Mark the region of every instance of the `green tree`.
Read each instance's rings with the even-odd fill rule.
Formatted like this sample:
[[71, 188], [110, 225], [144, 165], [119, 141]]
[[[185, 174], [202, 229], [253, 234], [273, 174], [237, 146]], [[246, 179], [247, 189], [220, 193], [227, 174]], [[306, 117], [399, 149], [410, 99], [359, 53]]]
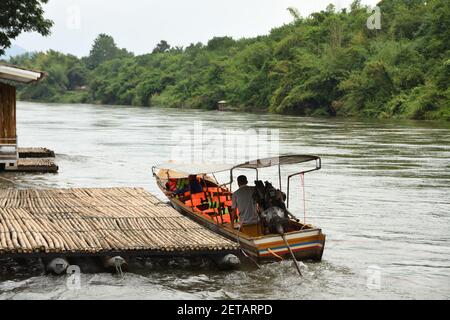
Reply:
[[291, 15], [294, 19], [294, 21], [298, 21], [301, 20], [301, 15], [298, 9], [294, 7], [288, 7], [287, 10]]
[[67, 69], [67, 77], [69, 82], [68, 89], [71, 90], [75, 90], [75, 89], [83, 87], [87, 82], [88, 78], [88, 71], [86, 67], [83, 63], [78, 62], [71, 67]]
[[119, 49], [116, 44], [114, 40], [111, 36], [104, 34], [100, 34], [95, 40], [88, 57], [86, 62], [89, 69], [94, 69], [104, 62], [117, 58], [121, 58], [133, 55], [129, 53], [124, 49]]
[[34, 31], [39, 33], [44, 36], [50, 35], [50, 29], [54, 23], [51, 20], [45, 19], [43, 15], [44, 13], [42, 5], [48, 2], [48, 0], [30, 0], [26, 1], [8, 0], [2, 0], [0, 3], [0, 57], [4, 54], [5, 50], [11, 46], [11, 40], [15, 39], [20, 34], [23, 32], [27, 32]]
[[135, 57], [118, 48], [111, 37], [103, 35], [96, 40], [90, 56], [81, 59], [53, 51], [24, 55], [10, 61], [23, 66], [48, 71], [49, 77], [37, 85], [20, 87], [19, 92], [22, 99], [53, 101], [80, 101], [96, 103], [214, 109], [219, 100], [227, 100], [230, 104], [243, 110], [301, 115], [342, 116], [359, 116], [377, 118], [450, 119], [450, 91], [449, 87], [450, 67], [449, 32], [450, 0], [384, 0], [379, 2], [383, 21], [381, 30], [370, 30], [365, 25], [370, 14], [361, 1], [355, 0], [349, 10], [338, 10], [332, 5], [307, 17], [301, 17], [296, 10], [290, 10], [295, 21], [273, 29], [265, 36], [235, 40], [230, 37], [214, 37], [205, 46], [201, 43], [172, 48], [165, 40], [158, 43], [153, 53]]
[[153, 54], [160, 53], [164, 53], [170, 50], [171, 48], [167, 41], [163, 40], [161, 40], [156, 46], [153, 50], [152, 52]]
[[220, 50], [227, 49], [234, 45], [235, 43], [235, 41], [230, 37], [215, 37], [207, 42], [207, 49], [210, 50]]

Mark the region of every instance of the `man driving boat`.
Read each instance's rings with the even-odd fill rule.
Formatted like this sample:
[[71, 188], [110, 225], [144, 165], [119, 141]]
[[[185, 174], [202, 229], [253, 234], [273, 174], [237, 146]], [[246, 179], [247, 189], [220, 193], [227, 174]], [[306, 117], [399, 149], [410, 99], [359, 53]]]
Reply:
[[255, 187], [248, 186], [248, 182], [247, 177], [242, 175], [238, 177], [237, 182], [238, 180], [239, 189], [234, 192], [232, 196], [232, 221], [235, 221], [237, 211], [239, 212], [240, 220], [240, 231], [251, 236], [257, 236], [261, 235], [259, 219], [259, 216], [257, 212], [257, 206], [253, 198]]

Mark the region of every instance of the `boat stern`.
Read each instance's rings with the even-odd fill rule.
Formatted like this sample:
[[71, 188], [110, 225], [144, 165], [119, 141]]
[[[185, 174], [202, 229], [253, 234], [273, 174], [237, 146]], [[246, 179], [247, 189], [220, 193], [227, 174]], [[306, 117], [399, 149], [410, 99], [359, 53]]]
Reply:
[[254, 240], [257, 251], [258, 258], [262, 260], [279, 260], [292, 258], [291, 257], [288, 246], [285, 243], [287, 242], [297, 260], [306, 260], [321, 261], [324, 250], [326, 237], [321, 231], [321, 229], [313, 229], [309, 230], [305, 230], [296, 232], [286, 233], [285, 236], [286, 242], [281, 235], [275, 235]]

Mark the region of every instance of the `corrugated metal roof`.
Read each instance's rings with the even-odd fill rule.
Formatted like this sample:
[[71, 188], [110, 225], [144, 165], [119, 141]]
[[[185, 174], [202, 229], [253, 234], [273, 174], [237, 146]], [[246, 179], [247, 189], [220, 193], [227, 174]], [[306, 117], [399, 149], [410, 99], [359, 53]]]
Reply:
[[40, 80], [45, 77], [45, 73], [40, 71], [36, 71], [9, 65], [0, 65], [0, 80], [5, 80], [18, 82], [23, 83], [27, 83], [25, 84], [36, 82]]

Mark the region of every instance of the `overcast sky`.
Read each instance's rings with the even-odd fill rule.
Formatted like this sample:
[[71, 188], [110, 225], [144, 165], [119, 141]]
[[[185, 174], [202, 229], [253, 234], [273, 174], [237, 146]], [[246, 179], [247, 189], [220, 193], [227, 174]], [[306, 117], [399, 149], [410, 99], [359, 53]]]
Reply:
[[[51, 0], [45, 6], [46, 16], [55, 22], [51, 36], [45, 37], [32, 33], [22, 34], [12, 43], [29, 51], [39, 51], [52, 49], [81, 56], [87, 55], [96, 36], [101, 33], [112, 35], [119, 47], [125, 48], [137, 54], [149, 53], [162, 38], [174, 46], [186, 46], [193, 42], [206, 42], [214, 36], [230, 36], [238, 38], [267, 34], [271, 29], [292, 21], [292, 17], [285, 9], [292, 6], [298, 8], [302, 16], [306, 16], [313, 12], [325, 9], [328, 4], [332, 3], [338, 8], [348, 7], [352, 0], [190, 0]], [[379, 0], [363, 0], [362, 4], [375, 5]]]

